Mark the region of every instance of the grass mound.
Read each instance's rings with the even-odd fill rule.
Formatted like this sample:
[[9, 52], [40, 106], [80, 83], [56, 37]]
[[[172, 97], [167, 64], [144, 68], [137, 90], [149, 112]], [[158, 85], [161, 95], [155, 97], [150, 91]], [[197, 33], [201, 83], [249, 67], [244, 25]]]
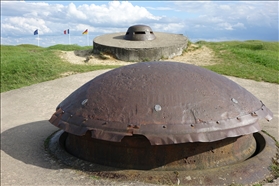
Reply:
[[279, 74], [278, 47], [279, 42], [268, 42], [255, 40], [245, 41], [246, 42], [237, 41], [215, 42], [207, 42], [201, 41], [196, 43], [201, 45], [205, 45], [210, 48], [214, 50], [217, 59], [220, 63], [210, 66], [205, 67], [220, 74], [221, 74], [260, 81], [264, 81], [274, 83], [279, 83], [278, 74]]
[[75, 44], [71, 45], [70, 45], [56, 44], [58, 45], [54, 45], [47, 48], [47, 49], [54, 50], [68, 51], [81, 50], [86, 50], [93, 49], [92, 46], [80, 46]]
[[[57, 51], [70, 51], [87, 50], [92, 49], [92, 46], [83, 47], [76, 45], [63, 45], [59, 44], [45, 48], [28, 44], [16, 45], [18, 46], [1, 45], [1, 92], [3, 92], [37, 83], [54, 79], [61, 77], [65, 74], [69, 74], [85, 72], [102, 69], [115, 68], [120, 66], [92, 65], [83, 65], [73, 64], [65, 62], [57, 55]], [[221, 74], [243, 78], [269, 82], [279, 84], [278, 76], [279, 74], [278, 49], [278, 42], [269, 42], [253, 40], [243, 42], [239, 41], [213, 42], [209, 42], [201, 41], [194, 43], [200, 46], [204, 45], [212, 49], [215, 53], [217, 64], [204, 67]]]
[[45, 48], [32, 45], [25, 45], [11, 46], [5, 45], [1, 45], [1, 92], [19, 88], [41, 82], [51, 80], [62, 77], [62, 74], [66, 74], [70, 72], [70, 74], [77, 73], [86, 72], [96, 70], [112, 68], [118, 67], [119, 66], [91, 65], [82, 65], [72, 64], [62, 61], [58, 55], [56, 54], [57, 50], [87, 49], [90, 47], [81, 47], [73, 45], [66, 46], [62, 45], [56, 45], [52, 47]]

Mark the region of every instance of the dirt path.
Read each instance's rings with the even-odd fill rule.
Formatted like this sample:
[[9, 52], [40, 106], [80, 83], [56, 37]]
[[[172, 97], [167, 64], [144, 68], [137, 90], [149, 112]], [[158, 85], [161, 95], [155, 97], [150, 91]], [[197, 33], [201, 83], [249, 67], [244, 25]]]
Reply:
[[168, 61], [173, 61], [192, 64], [199, 66], [203, 66], [212, 65], [216, 64], [215, 59], [214, 51], [211, 49], [205, 46], [200, 47], [196, 45], [193, 44], [189, 46], [188, 51], [184, 53], [180, 56], [176, 56], [176, 57], [172, 59], [168, 59]]
[[[119, 60], [107, 55], [100, 55], [92, 54], [92, 50], [90, 49], [91, 50], [71, 51], [64, 51], [60, 53], [60, 57], [65, 60], [71, 63], [76, 64], [103, 65], [127, 65], [136, 63], [134, 62], [126, 62]], [[180, 62], [192, 64], [199, 66], [211, 65], [215, 64], [214, 59], [214, 51], [213, 51], [205, 46], [200, 47], [197, 45], [192, 44], [188, 47], [188, 51], [183, 53], [181, 56], [177, 56], [171, 59], [165, 59], [163, 60]]]

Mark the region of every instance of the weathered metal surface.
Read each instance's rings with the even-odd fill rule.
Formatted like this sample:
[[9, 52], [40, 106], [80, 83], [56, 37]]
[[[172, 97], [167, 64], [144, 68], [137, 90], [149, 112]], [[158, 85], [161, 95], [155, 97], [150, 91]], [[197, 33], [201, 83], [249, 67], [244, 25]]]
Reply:
[[[272, 164], [272, 161], [279, 149], [276, 146], [276, 142], [269, 136], [262, 132], [254, 133], [254, 137], [257, 142], [257, 149], [255, 154], [247, 160], [226, 166], [216, 168], [199, 170], [176, 170], [178, 171], [168, 170], [163, 171], [155, 169], [147, 171], [145, 170], [136, 170], [116, 168], [93, 163], [88, 161], [84, 161], [73, 156], [66, 152], [65, 151], [65, 141], [67, 137], [67, 133], [62, 130], [60, 130], [53, 135], [50, 139], [49, 149], [52, 154], [63, 163], [73, 168], [85, 171], [91, 176], [95, 175], [99, 177], [113, 179], [113, 181], [133, 181], [137, 180], [141, 184], [150, 183], [168, 185], [187, 185], [254, 185], [259, 183], [263, 183], [274, 178], [270, 168]], [[146, 157], [147, 160], [150, 157]]]
[[239, 137], [229, 138], [214, 142], [206, 142], [186, 143], [171, 145], [151, 145], [147, 138], [143, 136], [135, 136], [124, 137], [121, 142], [112, 142], [91, 138], [90, 132], [88, 132], [83, 136], [77, 136], [69, 133], [65, 142], [65, 149], [71, 154], [81, 159], [100, 164], [118, 168], [144, 170], [171, 170], [175, 171], [182, 170], [197, 170], [220, 167], [241, 162], [252, 156], [256, 149], [256, 142], [252, 134]]
[[124, 37], [124, 39], [129, 40], [137, 41], [154, 40], [156, 38], [152, 30], [149, 26], [143, 25], [135, 25], [130, 27], [129, 27]]
[[271, 111], [259, 100], [247, 90], [225, 77], [211, 71], [192, 65], [181, 63], [159, 61], [161, 62], [148, 62], [125, 66], [108, 72], [97, 77], [82, 86], [60, 103], [50, 121], [54, 125], [72, 134], [82, 136], [89, 130], [92, 138], [109, 141], [120, 142], [125, 136], [142, 135], [146, 137], [152, 145], [156, 145], [173, 144], [191, 142], [210, 142], [220, 140], [229, 137], [233, 137], [250, 134], [261, 130], [257, 120], [264, 118], [271, 120], [273, 115]]

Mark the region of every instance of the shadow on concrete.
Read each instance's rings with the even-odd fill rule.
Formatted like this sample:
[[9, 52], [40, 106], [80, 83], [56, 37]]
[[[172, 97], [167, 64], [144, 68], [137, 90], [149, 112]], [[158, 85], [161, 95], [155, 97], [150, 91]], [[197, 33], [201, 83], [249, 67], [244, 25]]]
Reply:
[[120, 169], [95, 164], [92, 167], [92, 163], [77, 158], [71, 155], [64, 151], [62, 158], [55, 155], [46, 148], [45, 145], [47, 138], [58, 131], [60, 130], [51, 124], [46, 120], [41, 120], [43, 121], [38, 121], [20, 125], [16, 127], [7, 130], [1, 133], [1, 149], [7, 154], [13, 158], [26, 164], [33, 165], [38, 167], [57, 170], [71, 167], [72, 168], [81, 170], [85, 170], [93, 172], [98, 172], [116, 170]]
[[119, 35], [121, 36], [117, 36], [113, 37], [113, 39], [124, 40], [124, 36], [126, 35]]
[[21, 125], [7, 130], [1, 133], [1, 149], [7, 154], [13, 158], [25, 163], [44, 168], [51, 169], [58, 169], [65, 168], [67, 167], [60, 164], [52, 158], [47, 151], [44, 146], [45, 140], [54, 132], [58, 129], [51, 125], [46, 119], [42, 121], [38, 121]]

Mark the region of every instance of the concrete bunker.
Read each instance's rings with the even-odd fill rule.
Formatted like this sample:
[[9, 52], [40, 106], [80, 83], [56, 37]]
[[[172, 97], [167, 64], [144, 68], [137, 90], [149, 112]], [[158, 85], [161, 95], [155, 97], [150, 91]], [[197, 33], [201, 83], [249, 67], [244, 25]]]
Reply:
[[143, 25], [135, 25], [128, 28], [126, 32], [115, 33], [102, 35], [94, 38], [93, 43], [93, 53], [98, 54], [102, 53], [110, 55], [120, 60], [127, 61], [133, 61], [137, 62], [148, 61], [154, 61], [158, 60], [172, 58], [181, 55], [183, 51], [187, 48], [188, 39], [181, 34], [177, 34], [160, 32], [153, 32], [149, 26]]

